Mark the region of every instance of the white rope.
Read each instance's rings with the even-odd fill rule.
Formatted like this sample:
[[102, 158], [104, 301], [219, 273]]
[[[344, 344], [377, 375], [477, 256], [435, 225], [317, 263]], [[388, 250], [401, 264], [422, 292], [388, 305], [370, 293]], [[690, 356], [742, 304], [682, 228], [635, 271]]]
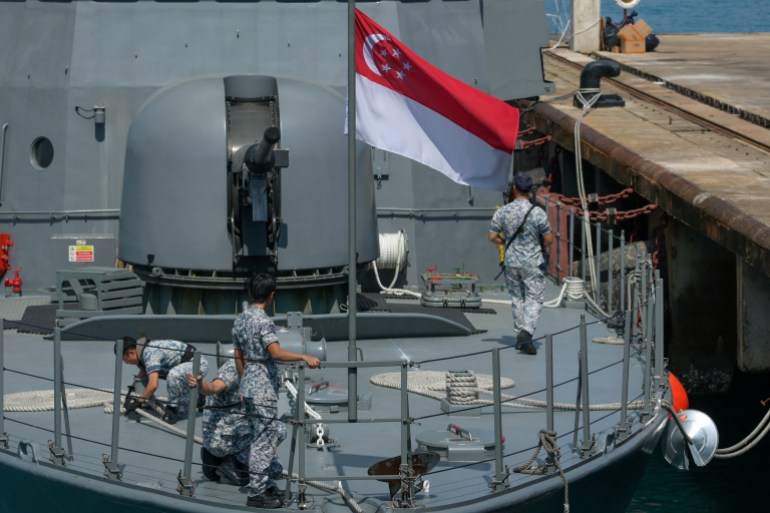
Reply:
[[[322, 416], [309, 405], [305, 402], [304, 408], [306, 413], [315, 420], [322, 420]], [[296, 388], [291, 381], [285, 379], [284, 384], [290, 394], [295, 400], [298, 396], [298, 392]]]
[[[381, 290], [380, 294], [391, 294], [399, 296], [404, 296], [421, 297], [420, 293], [400, 288], [393, 288], [397, 280], [402, 266], [405, 266], [407, 257], [407, 246], [405, 233], [400, 229], [398, 233], [392, 234], [379, 234], [380, 255], [378, 259], [371, 264], [373, 268], [376, 280]], [[393, 278], [389, 286], [384, 286], [381, 281], [378, 270], [381, 269], [394, 269], [394, 273]]]
[[[433, 371], [420, 371], [407, 373], [407, 388], [409, 392], [415, 393], [438, 400], [448, 399], [446, 391], [446, 380], [447, 372]], [[544, 408], [548, 404], [544, 401], [531, 399], [502, 394], [503, 406], [518, 408]], [[389, 388], [400, 389], [401, 377], [400, 371], [375, 375], [369, 379], [372, 384]], [[492, 377], [488, 375], [474, 374], [478, 382], [477, 392], [491, 394], [493, 390]], [[592, 404], [589, 409], [593, 411], [612, 411], [620, 408], [620, 403], [602, 403], [600, 404]], [[565, 411], [575, 410], [575, 404], [567, 403], [554, 403], [554, 409]], [[494, 404], [493, 400], [478, 399], [466, 404], [473, 406], [485, 406]], [[510, 388], [514, 386], [514, 381], [508, 378], [501, 377], [500, 389]], [[627, 404], [631, 408], [641, 408], [644, 404], [640, 401], [634, 401]]]
[[[4, 395], [4, 405], [5, 411], [16, 412], [31, 412], [52, 411], [55, 409], [54, 404], [54, 390], [39, 390], [13, 393]], [[111, 400], [113, 394], [109, 391], [92, 390], [84, 389], [74, 389], [66, 391], [66, 401], [68, 409], [86, 408], [100, 406], [106, 401]]]
[[[590, 215], [587, 202], [587, 196], [585, 188], [582, 164], [582, 159], [581, 128], [584, 117], [588, 115], [601, 96], [600, 88], [583, 88], [578, 91], [577, 97], [582, 106], [582, 110], [575, 123], [574, 134], [574, 146], [576, 173], [576, 179], [578, 188], [578, 192], [583, 212], [583, 229], [586, 239], [587, 256], [583, 255], [584, 266], [587, 258], [587, 263], [589, 270], [591, 286], [594, 292], [597, 285], [598, 285], [594, 260], [592, 236], [590, 228]], [[595, 93], [590, 99], [586, 99], [583, 93]]]
[[465, 372], [449, 371], [445, 374], [446, 380], [446, 387], [447, 399], [450, 404], [471, 404], [479, 399], [478, 384], [474, 371]]
[[741, 441], [734, 445], [726, 448], [716, 449], [715, 458], [722, 459], [730, 459], [744, 454], [757, 445], [767, 434], [770, 429], [770, 409], [753, 431]]

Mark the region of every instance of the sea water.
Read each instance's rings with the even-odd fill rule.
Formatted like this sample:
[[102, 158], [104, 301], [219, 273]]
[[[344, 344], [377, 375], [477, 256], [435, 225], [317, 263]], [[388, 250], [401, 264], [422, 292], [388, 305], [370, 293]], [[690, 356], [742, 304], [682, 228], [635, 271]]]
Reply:
[[[770, 32], [770, 1], [766, 0], [641, 0], [633, 10], [658, 34], [681, 33], [745, 33]], [[622, 21], [623, 11], [613, 0], [601, 0], [601, 13], [604, 17], [609, 16], [615, 21]]]
[[[634, 10], [638, 13], [637, 19], [642, 19], [658, 34], [687, 33], [745, 33], [770, 32], [770, 1], [766, 0], [641, 0], [634, 9], [628, 10], [629, 15]], [[569, 19], [571, 0], [546, 0], [547, 9], [552, 21], [550, 28], [552, 32], [558, 32], [556, 25], [564, 26]], [[611, 18], [615, 23], [623, 19], [623, 9], [616, 4], [614, 0], [601, 0], [601, 16]], [[558, 18], [560, 23], [555, 22], [553, 18]]]
[[[705, 467], [699, 468], [692, 465], [689, 471], [678, 471], [668, 464], [657, 449], [653, 454], [650, 463], [626, 513], [770, 513], [770, 435], [764, 440], [746, 454], [733, 459], [714, 459]], [[745, 33], [770, 32], [770, 0], [641, 0], [634, 9], [638, 14], [637, 19], [643, 19], [658, 34], [689, 33]], [[766, 406], [763, 401], [770, 399], [770, 376], [752, 376], [736, 373], [731, 390], [726, 394], [690, 396], [690, 407], [704, 412], [713, 419], [719, 432], [719, 447], [726, 447], [736, 444], [751, 432], [762, 419], [770, 407], [770, 401]], [[608, 16], [617, 22], [623, 18], [623, 10], [612, 0], [601, 0], [602, 16]]]
[[[745, 454], [731, 459], [713, 459], [704, 467], [697, 467], [691, 463], [689, 471], [679, 471], [667, 463], [659, 450], [654, 451], [649, 465], [626, 513], [767, 513], [770, 509], [770, 484], [767, 479], [770, 450], [770, 435]], [[711, 417], [719, 431], [719, 446], [725, 448], [736, 444], [752, 432], [770, 408], [770, 376], [753, 376], [737, 373], [729, 392], [724, 394], [690, 396], [690, 408], [702, 411]]]

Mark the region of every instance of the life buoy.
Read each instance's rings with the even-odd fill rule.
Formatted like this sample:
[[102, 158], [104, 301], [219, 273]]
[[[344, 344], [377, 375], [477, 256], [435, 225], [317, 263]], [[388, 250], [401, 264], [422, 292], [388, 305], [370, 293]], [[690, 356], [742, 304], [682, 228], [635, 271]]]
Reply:
[[640, 0], [629, 0], [625, 1], [621, 0], [615, 0], [615, 3], [620, 7], [624, 9], [632, 9], [637, 6], [640, 2]]

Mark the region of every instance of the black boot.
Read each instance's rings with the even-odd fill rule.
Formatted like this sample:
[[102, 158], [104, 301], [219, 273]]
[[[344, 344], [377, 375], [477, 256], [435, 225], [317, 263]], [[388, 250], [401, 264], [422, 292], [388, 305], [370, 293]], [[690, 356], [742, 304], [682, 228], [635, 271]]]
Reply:
[[530, 355], [535, 355], [537, 351], [532, 340], [532, 336], [529, 332], [525, 330], [521, 330], [517, 337], [517, 342], [516, 346], [522, 353]]
[[238, 486], [246, 486], [249, 482], [249, 478], [248, 471], [244, 472], [243, 467], [236, 459], [233, 455], [228, 455], [223, 460], [217, 471], [220, 477]]
[[176, 423], [178, 419], [178, 411], [176, 406], [167, 405], [161, 420], [167, 423], [172, 425]]
[[529, 341], [531, 341], [531, 335], [525, 330], [520, 330], [517, 335], [516, 340], [515, 349], [521, 349], [522, 345], [526, 344]]
[[216, 472], [217, 468], [222, 464], [222, 458], [217, 457], [210, 453], [205, 447], [201, 447], [200, 453], [202, 464], [202, 472], [205, 477], [211, 481], [219, 481], [220, 477]]
[[274, 509], [283, 507], [283, 501], [276, 497], [269, 496], [265, 494], [266, 495], [250, 496], [248, 497], [246, 505], [252, 507], [267, 509]]

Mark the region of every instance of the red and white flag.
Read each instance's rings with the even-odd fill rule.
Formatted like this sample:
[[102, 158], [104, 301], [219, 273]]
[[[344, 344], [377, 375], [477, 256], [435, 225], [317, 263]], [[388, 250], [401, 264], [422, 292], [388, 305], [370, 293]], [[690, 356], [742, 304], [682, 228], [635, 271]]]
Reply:
[[356, 137], [372, 146], [413, 159], [444, 174], [457, 183], [501, 191], [505, 189], [519, 127], [519, 110], [446, 74], [420, 57], [365, 15], [356, 9], [355, 45], [356, 49]]

